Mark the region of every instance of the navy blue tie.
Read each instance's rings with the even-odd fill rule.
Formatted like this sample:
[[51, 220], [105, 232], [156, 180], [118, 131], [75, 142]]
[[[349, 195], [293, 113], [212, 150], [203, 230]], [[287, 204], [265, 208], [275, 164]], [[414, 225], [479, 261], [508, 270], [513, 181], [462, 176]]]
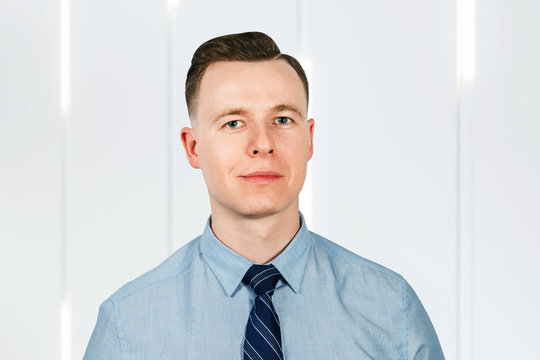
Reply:
[[254, 291], [256, 295], [254, 304], [251, 310], [249, 318], [247, 323], [244, 341], [244, 360], [271, 360], [283, 359], [279, 319], [272, 302], [272, 296], [276, 285], [281, 276], [279, 272], [272, 264], [264, 265], [254, 264], [249, 269], [242, 280], [244, 284], [249, 285]]

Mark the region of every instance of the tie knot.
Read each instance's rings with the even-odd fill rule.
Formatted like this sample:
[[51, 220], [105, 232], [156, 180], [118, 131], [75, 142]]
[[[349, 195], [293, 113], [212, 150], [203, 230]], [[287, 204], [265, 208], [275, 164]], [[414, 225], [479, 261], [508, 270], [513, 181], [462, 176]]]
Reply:
[[271, 264], [265, 265], [254, 264], [250, 268], [246, 273], [242, 281], [245, 284], [250, 286], [258, 296], [264, 293], [269, 293], [269, 295], [272, 295], [274, 290], [277, 283], [281, 277], [280, 272]]

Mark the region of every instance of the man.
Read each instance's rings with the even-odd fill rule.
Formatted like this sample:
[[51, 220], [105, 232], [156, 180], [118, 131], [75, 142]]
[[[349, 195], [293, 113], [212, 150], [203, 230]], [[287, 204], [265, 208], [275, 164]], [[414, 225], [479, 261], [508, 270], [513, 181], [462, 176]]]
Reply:
[[444, 359], [436, 333], [420, 301], [408, 283], [398, 274], [367, 260], [308, 230], [299, 208], [298, 196], [305, 179], [307, 163], [313, 155], [314, 120], [306, 118], [308, 99], [308, 82], [300, 64], [292, 57], [282, 54], [271, 38], [261, 33], [252, 32], [224, 36], [209, 40], [196, 50], [186, 79], [186, 97], [192, 128], [182, 128], [181, 137], [189, 163], [202, 171], [209, 193], [211, 212], [202, 235], [182, 247], [159, 266], [124, 286], [101, 305], [96, 326], [85, 354], [85, 359], [439, 359]]

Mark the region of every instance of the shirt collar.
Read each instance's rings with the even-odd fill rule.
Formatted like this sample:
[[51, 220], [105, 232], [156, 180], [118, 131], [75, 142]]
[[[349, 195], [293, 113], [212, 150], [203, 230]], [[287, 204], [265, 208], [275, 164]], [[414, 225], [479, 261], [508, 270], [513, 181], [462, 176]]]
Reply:
[[[200, 242], [200, 248], [203, 255], [211, 268], [224, 288], [228, 296], [232, 296], [247, 271], [254, 263], [246, 258], [233, 251], [223, 244], [214, 234], [211, 228], [211, 216], [209, 216], [203, 233]], [[300, 224], [300, 228], [292, 240], [281, 254], [280, 254], [269, 263], [273, 264], [279, 271], [285, 280], [295, 293], [298, 293], [311, 246], [311, 238], [304, 219], [303, 214], [299, 211]]]

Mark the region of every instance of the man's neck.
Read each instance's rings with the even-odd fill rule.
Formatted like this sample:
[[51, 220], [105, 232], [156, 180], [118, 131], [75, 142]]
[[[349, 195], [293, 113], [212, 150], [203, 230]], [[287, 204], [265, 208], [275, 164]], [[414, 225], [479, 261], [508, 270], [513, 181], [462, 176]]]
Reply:
[[234, 214], [229, 211], [218, 208], [212, 207], [212, 219], [211, 224], [212, 230], [216, 237], [226, 246], [235, 252], [255, 263], [263, 264], [272, 260], [280, 254], [288, 245], [300, 228], [298, 201], [297, 201], [282, 212], [262, 217], [246, 217], [238, 214]]

